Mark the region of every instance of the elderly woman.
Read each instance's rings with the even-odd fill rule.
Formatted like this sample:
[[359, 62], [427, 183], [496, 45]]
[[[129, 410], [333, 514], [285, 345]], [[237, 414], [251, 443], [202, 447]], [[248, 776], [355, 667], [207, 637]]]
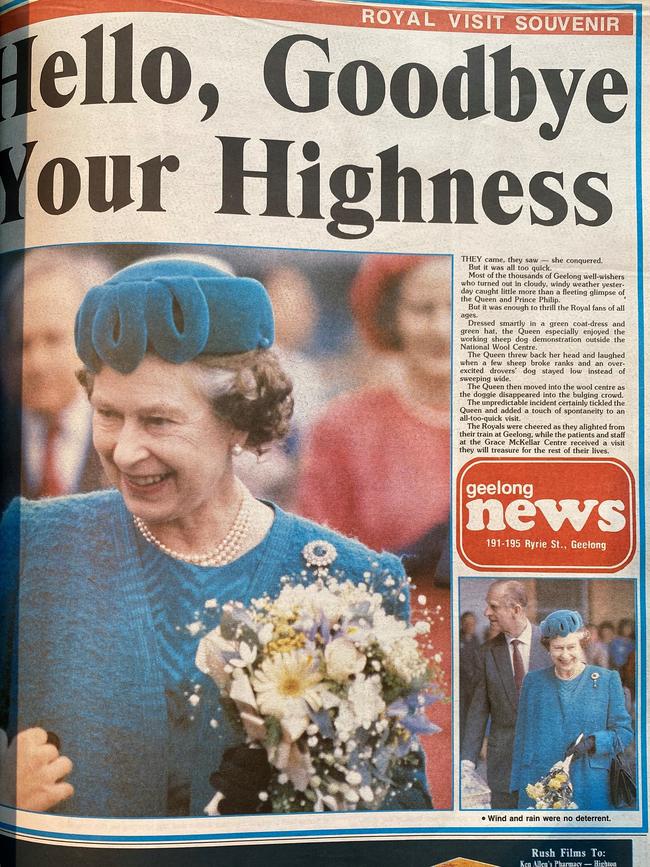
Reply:
[[[389, 555], [376, 555], [359, 544], [253, 498], [236, 477], [232, 458], [244, 449], [259, 451], [285, 432], [292, 407], [291, 386], [270, 350], [274, 332], [272, 309], [264, 286], [253, 280], [234, 277], [197, 261], [161, 259], [131, 265], [88, 293], [77, 315], [75, 342], [84, 367], [80, 376], [93, 408], [93, 441], [114, 490], [35, 503], [14, 502], [3, 519], [2, 633], [8, 638], [0, 663], [3, 680], [0, 726], [10, 734], [9, 764], [15, 763], [15, 802], [20, 808], [90, 816], [200, 815], [213, 794], [208, 778], [228, 748], [243, 741], [243, 732], [223, 711], [215, 684], [196, 668], [197, 623], [208, 605], [213, 611], [234, 598], [246, 605], [264, 593], [278, 594], [282, 577], [305, 571], [308, 545], [320, 540], [335, 547], [338, 568], [353, 576], [385, 569], [403, 579], [401, 563]], [[398, 809], [431, 807], [421, 771], [415, 771], [406, 789], [383, 804]], [[386, 599], [386, 608], [407, 617], [404, 594]]]
[[[406, 557], [407, 569], [417, 582], [416, 606], [422, 598], [429, 611], [437, 611], [435, 622], [439, 627], [431, 640], [434, 654], [441, 653], [447, 670], [451, 651], [449, 627], [449, 598], [450, 344], [451, 259], [446, 256], [375, 255], [365, 258], [351, 286], [350, 303], [364, 341], [369, 365], [377, 358], [385, 361], [392, 374], [382, 382], [336, 398], [314, 426], [301, 462], [296, 510], [311, 519], [322, 522], [379, 550], [387, 549]], [[428, 757], [429, 785], [436, 805], [451, 808], [451, 705], [439, 703], [431, 707], [431, 717], [444, 731], [423, 744]]]
[[394, 375], [384, 384], [355, 391], [334, 400], [315, 427], [303, 458], [297, 501], [299, 513], [326, 523], [374, 548], [408, 552], [434, 527], [447, 527], [449, 507], [450, 309], [450, 261], [448, 257], [419, 256], [372, 256], [364, 260], [351, 288], [351, 306], [370, 351], [389, 361]]
[[[529, 808], [534, 802], [526, 795], [526, 786], [541, 779], [555, 763], [573, 753], [570, 775], [574, 790], [574, 800], [580, 810], [609, 810], [614, 808], [610, 798], [609, 771], [612, 759], [633, 740], [633, 732], [629, 715], [626, 710], [620, 677], [617, 672], [584, 663], [584, 651], [588, 638], [581, 615], [576, 611], [558, 610], [547, 617], [540, 625], [542, 643], [549, 651], [553, 666], [529, 672], [524, 680], [519, 702], [512, 764], [511, 791], [519, 791], [519, 808]], [[580, 733], [584, 736], [576, 745]]]

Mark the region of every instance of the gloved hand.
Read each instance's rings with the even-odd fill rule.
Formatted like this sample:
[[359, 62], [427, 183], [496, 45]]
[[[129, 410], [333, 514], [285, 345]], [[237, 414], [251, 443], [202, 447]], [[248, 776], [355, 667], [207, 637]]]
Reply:
[[583, 738], [578, 743], [572, 742], [567, 749], [565, 753], [565, 758], [572, 755], [576, 758], [580, 758], [591, 755], [595, 752], [595, 738], [592, 734]]
[[268, 800], [262, 801], [259, 797], [260, 792], [266, 790], [271, 780], [272, 768], [268, 761], [266, 749], [249, 747], [246, 743], [228, 749], [224, 752], [219, 769], [210, 776], [210, 783], [219, 793], [210, 803], [216, 811], [210, 815], [224, 815], [271, 812], [271, 805]]

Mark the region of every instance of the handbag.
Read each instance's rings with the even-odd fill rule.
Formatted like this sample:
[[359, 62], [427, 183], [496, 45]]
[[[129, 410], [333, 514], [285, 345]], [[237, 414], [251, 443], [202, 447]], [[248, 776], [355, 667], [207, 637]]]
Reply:
[[627, 806], [634, 807], [636, 803], [637, 789], [636, 784], [635, 775], [623, 753], [617, 753], [613, 758], [610, 766], [609, 775], [610, 797], [615, 808]]

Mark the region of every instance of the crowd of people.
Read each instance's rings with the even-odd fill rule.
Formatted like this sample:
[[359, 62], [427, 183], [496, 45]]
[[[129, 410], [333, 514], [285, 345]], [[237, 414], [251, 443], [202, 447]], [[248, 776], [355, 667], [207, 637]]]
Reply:
[[[265, 290], [251, 307], [239, 309], [233, 299], [247, 281], [222, 260], [161, 256], [135, 263], [115, 274], [110, 258], [83, 249], [29, 251], [6, 278], [2, 299], [10, 338], [2, 360], [3, 400], [20, 440], [4, 447], [8, 472], [4, 476], [3, 507], [18, 493], [32, 500], [54, 498], [50, 510], [34, 512], [34, 547], [43, 562], [81, 569], [76, 548], [67, 563], [47, 550], [48, 538], [83, 525], [88, 532], [82, 548], [111, 551], [113, 543], [94, 537], [104, 518], [120, 523], [125, 515], [136, 515], [136, 535], [117, 544], [141, 562], [146, 584], [168, 554], [183, 565], [181, 595], [194, 598], [200, 592], [194, 550], [223, 535], [247, 502], [249, 538], [241, 560], [254, 555], [281, 523], [267, 504], [270, 500], [338, 533], [336, 545], [347, 552], [347, 536], [376, 551], [398, 553], [415, 579], [410, 606], [430, 621], [432, 632], [425, 646], [449, 673], [449, 541], [450, 257], [374, 255], [361, 260], [348, 294], [357, 335], [337, 363], [345, 390], [331, 374], [333, 365], [311, 350], [317, 329], [326, 329], [309, 276], [291, 263], [260, 274]], [[168, 492], [171, 482], [159, 447], [142, 443], [152, 432], [136, 433], [143, 406], [177, 388], [180, 403], [192, 403], [188, 369], [204, 363], [227, 370], [233, 392], [257, 391], [283, 419], [260, 439], [249, 416], [228, 423], [243, 435], [195, 429], [197, 450], [216, 440], [218, 472], [201, 468], [208, 454], [169, 447], [169, 458], [184, 465], [172, 475], [185, 490]], [[441, 700], [428, 711], [442, 733], [422, 740], [427, 760], [427, 783], [436, 809], [451, 808], [451, 704]], [[57, 806], [71, 796], [66, 749], [85, 736], [64, 708], [59, 708], [69, 727], [62, 746], [41, 742], [41, 726], [23, 741], [44, 766], [61, 772], [34, 809]], [[144, 809], [179, 814], [196, 809], [193, 782], [179, 757], [188, 743], [183, 720], [170, 726], [167, 805], [131, 803], [133, 815]], [[169, 698], [188, 671], [168, 627], [178, 603], [178, 588], [150, 589], [154, 605], [154, 619], [167, 663], [163, 687]], [[92, 813], [88, 805], [101, 799], [106, 815], [120, 814], [113, 784], [97, 775], [91, 750], [87, 763], [76, 761], [75, 777], [87, 793], [78, 792], [73, 808]], [[265, 304], [275, 311], [274, 371], [233, 367], [226, 359], [252, 351], [267, 351], [273, 340]], [[126, 765], [134, 751], [147, 749], [132, 732], [113, 757]], [[186, 350], [191, 328], [214, 339], [212, 349]], [[109, 492], [85, 501], [67, 500], [68, 495], [116, 487], [122, 498], [114, 503]], [[199, 284], [208, 300], [207, 326], [198, 315], [192, 286]], [[112, 433], [118, 418], [133, 419], [131, 442]], [[53, 651], [58, 671], [64, 671], [73, 642]], [[144, 291], [160, 297], [160, 310], [140, 309]], [[161, 500], [175, 498], [170, 515], [159, 514]], [[203, 497], [212, 504], [207, 512], [188, 508]], [[34, 671], [30, 692], [36, 698], [42, 680]], [[129, 720], [127, 693], [118, 702], [125, 721]], [[204, 416], [204, 397], [195, 402], [195, 420]], [[142, 706], [153, 721], [155, 696]], [[245, 325], [263, 330], [250, 341]], [[97, 724], [108, 732], [111, 724], [99, 714]], [[45, 516], [52, 518], [45, 536], [40, 535]], [[294, 415], [279, 409], [294, 400]], [[51, 696], [53, 683], [43, 684], [43, 696]], [[179, 304], [187, 333], [178, 328]], [[231, 563], [211, 563], [227, 571]], [[2, 707], [5, 726], [10, 712]], [[152, 640], [144, 631], [138, 641]]]
[[586, 659], [589, 663], [617, 671], [621, 677], [622, 682], [630, 697], [632, 703], [635, 698], [635, 624], [632, 618], [626, 617], [618, 620], [616, 627], [611, 620], [605, 620], [597, 625], [593, 623], [586, 624], [589, 635], [589, 640], [585, 650]]

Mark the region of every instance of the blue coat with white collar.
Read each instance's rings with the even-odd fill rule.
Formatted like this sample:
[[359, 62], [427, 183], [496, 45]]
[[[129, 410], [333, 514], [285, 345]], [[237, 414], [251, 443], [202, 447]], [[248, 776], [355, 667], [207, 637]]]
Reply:
[[[86, 816], [165, 816], [167, 792], [167, 716], [160, 657], [132, 519], [117, 491], [103, 492], [38, 502], [14, 501], [5, 514], [0, 533], [0, 726], [10, 733], [36, 724], [61, 736], [61, 751], [73, 761], [74, 797], [56, 807], [56, 813]], [[397, 578], [404, 575], [400, 561], [391, 555], [376, 555], [359, 543], [277, 509], [266, 558], [246, 583], [243, 604], [264, 593], [277, 594], [282, 575], [299, 573], [305, 566], [301, 553], [306, 543], [320, 538], [334, 544], [338, 554], [335, 567], [357, 577], [369, 570], [378, 577], [386, 569]], [[201, 729], [194, 752], [186, 758], [191, 769], [191, 815], [200, 815], [214, 793], [207, 778], [220, 761], [219, 751], [235, 743], [222, 738], [217, 749], [210, 723], [218, 697], [215, 685], [205, 676], [197, 722]], [[413, 775], [412, 785], [384, 804], [385, 809], [427, 809], [431, 806], [422, 769]], [[386, 609], [407, 617], [408, 601], [403, 594], [386, 599]]]
[[609, 794], [609, 770], [612, 758], [632, 741], [633, 733], [630, 717], [625, 707], [624, 695], [619, 673], [588, 664], [570, 695], [561, 705], [560, 698], [560, 683], [552, 666], [528, 673], [523, 682], [516, 726], [510, 791], [519, 791], [519, 807], [526, 809], [535, 803], [525, 793], [527, 784], [536, 782], [548, 772], [553, 764], [563, 759], [567, 748], [581, 734], [595, 736], [595, 754], [575, 759], [571, 762], [570, 775], [574, 790], [574, 800], [581, 810], [613, 810]]

